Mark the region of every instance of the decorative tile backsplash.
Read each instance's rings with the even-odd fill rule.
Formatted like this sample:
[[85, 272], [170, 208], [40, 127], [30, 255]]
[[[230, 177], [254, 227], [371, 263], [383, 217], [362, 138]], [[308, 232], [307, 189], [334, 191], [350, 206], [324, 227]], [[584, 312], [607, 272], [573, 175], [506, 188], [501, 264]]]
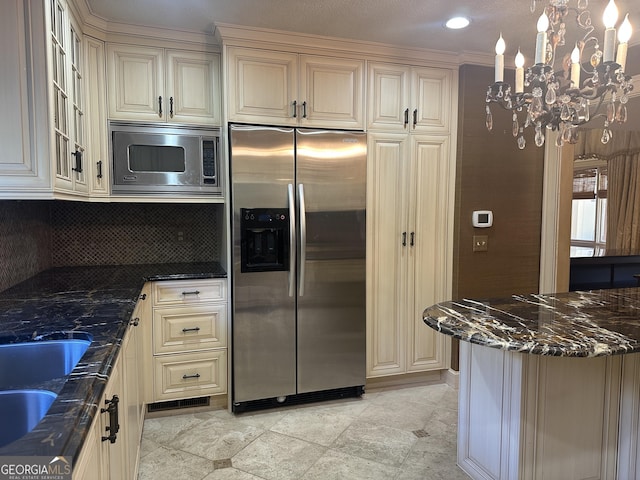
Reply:
[[89, 204], [77, 202], [54, 202], [51, 215], [52, 235], [52, 266], [59, 266], [195, 262], [219, 260], [219, 228], [218, 213], [223, 206], [211, 204], [151, 204], [117, 203]]
[[222, 232], [223, 206], [218, 204], [179, 204], [95, 203], [56, 201], [0, 201], [0, 291], [50, 267], [63, 266], [196, 262], [220, 260]]
[[49, 202], [43, 201], [0, 201], [0, 291], [20, 282], [51, 266], [51, 258], [49, 254], [51, 243], [49, 216]]

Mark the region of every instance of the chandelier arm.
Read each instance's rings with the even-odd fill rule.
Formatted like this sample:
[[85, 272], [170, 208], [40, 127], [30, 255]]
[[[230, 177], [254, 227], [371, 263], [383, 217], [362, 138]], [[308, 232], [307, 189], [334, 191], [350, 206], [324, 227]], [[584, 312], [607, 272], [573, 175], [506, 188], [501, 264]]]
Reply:
[[[501, 81], [490, 85], [486, 97], [487, 129], [491, 130], [493, 122], [489, 104], [496, 103], [502, 110], [512, 111], [512, 132], [520, 149], [525, 148], [526, 142], [522, 132], [528, 127], [533, 127], [535, 131], [534, 139], [537, 147], [543, 146], [545, 139], [544, 129], [559, 131], [555, 144], [560, 147], [565, 143], [577, 143], [577, 128], [600, 116], [604, 118], [604, 129], [601, 141], [606, 144], [612, 136], [609, 126], [614, 120], [620, 123], [626, 122], [628, 94], [633, 88], [630, 77], [623, 73], [625, 56], [614, 61], [608, 53], [605, 62], [600, 41], [594, 33], [596, 29], [593, 24], [587, 0], [577, 0], [577, 7], [569, 7], [569, 0], [548, 0], [544, 12], [549, 22], [544, 39], [544, 50], [542, 58], [538, 56], [540, 45], [536, 45], [536, 63], [525, 70], [524, 78], [515, 76], [519, 91], [526, 88], [526, 92], [513, 93], [509, 84]], [[567, 17], [571, 13], [576, 24], [575, 35], [578, 39], [576, 46], [580, 54], [576, 60], [574, 54], [558, 57], [563, 53], [556, 48], [565, 46], [565, 36], [567, 32]], [[524, 111], [527, 118], [521, 125], [517, 114]], [[531, 12], [536, 9], [538, 0], [531, 0]], [[562, 63], [562, 68], [555, 71], [555, 59]], [[585, 51], [593, 51], [590, 57], [584, 59]], [[580, 72], [584, 72], [587, 76], [580, 81]], [[610, 45], [605, 40], [605, 46], [609, 52]]]

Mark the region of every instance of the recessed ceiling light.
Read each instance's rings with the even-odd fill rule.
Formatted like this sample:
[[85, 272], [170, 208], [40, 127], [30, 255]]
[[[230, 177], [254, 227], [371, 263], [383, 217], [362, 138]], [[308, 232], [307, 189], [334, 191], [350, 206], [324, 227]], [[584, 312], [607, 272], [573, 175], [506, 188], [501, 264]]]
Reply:
[[470, 22], [468, 18], [464, 17], [453, 17], [446, 22], [446, 27], [452, 29], [459, 29], [464, 28], [468, 26]]

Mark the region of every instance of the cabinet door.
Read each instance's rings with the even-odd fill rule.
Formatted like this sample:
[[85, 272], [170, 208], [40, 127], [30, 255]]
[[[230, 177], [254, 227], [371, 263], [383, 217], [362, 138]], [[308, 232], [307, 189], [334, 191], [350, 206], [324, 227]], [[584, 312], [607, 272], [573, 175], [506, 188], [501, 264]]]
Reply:
[[167, 63], [166, 86], [167, 103], [166, 108], [167, 120], [182, 123], [221, 125], [220, 104], [219, 59], [218, 55], [195, 52], [177, 51], [167, 51], [166, 58]]
[[298, 55], [289, 53], [265, 51], [235, 47], [228, 47], [227, 51], [228, 91], [228, 116], [230, 121], [269, 123], [280, 125], [297, 125], [297, 110], [293, 104], [297, 99], [297, 81]]
[[449, 225], [451, 208], [450, 193], [453, 187], [451, 177], [453, 167], [449, 160], [449, 137], [420, 136], [412, 135], [411, 160], [412, 167], [410, 187], [411, 199], [409, 210], [409, 259], [408, 263], [409, 295], [404, 316], [408, 322], [408, 371], [419, 371], [446, 368], [446, 337], [425, 325], [422, 319], [424, 309], [431, 305], [448, 299], [451, 267], [448, 263], [449, 257]]
[[[21, 0], [7, 0], [2, 3], [2, 14], [0, 18], [0, 62], [2, 66], [2, 87], [0, 91], [0, 143], [2, 147], [0, 158], [0, 192], [7, 192], [9, 198], [29, 198], [29, 189], [51, 192], [48, 147], [49, 143], [46, 124], [47, 114], [46, 88], [44, 84], [47, 78], [39, 70], [44, 64], [47, 51], [44, 47], [49, 32], [44, 30], [41, 24], [47, 9], [43, 2], [25, 2]], [[31, 19], [36, 26], [32, 30], [29, 25]], [[26, 42], [29, 35], [25, 32], [31, 32], [30, 42]], [[38, 65], [38, 72], [34, 71], [33, 65]]]
[[72, 15], [69, 15], [68, 33], [69, 51], [68, 57], [69, 89], [69, 125], [71, 153], [68, 159], [71, 185], [63, 184], [65, 189], [78, 193], [88, 193], [86, 155], [86, 141], [85, 124], [86, 120], [85, 109], [85, 60], [83, 56], [83, 43], [81, 30]]
[[118, 407], [118, 413], [120, 429], [116, 435], [116, 439], [114, 443], [108, 440], [102, 440], [110, 435], [110, 415], [108, 412], [100, 413], [101, 430], [101, 456], [103, 460], [104, 478], [114, 479], [119, 478], [129, 478], [126, 473], [126, 438], [125, 434], [126, 424], [123, 422], [122, 413], [125, 408], [125, 402], [122, 402], [123, 382], [121, 367], [122, 363], [122, 354], [116, 360], [113, 367], [101, 402], [98, 406], [99, 409], [106, 409], [108, 405], [106, 401], [111, 401], [116, 395], [120, 400]]
[[343, 59], [304, 55], [300, 56], [299, 102], [302, 102], [302, 111], [300, 115], [300, 125], [361, 129], [364, 127], [364, 104], [363, 99], [364, 61], [352, 59]]
[[383, 129], [389, 131], [409, 131], [409, 124], [412, 112], [410, 108], [410, 68], [400, 65], [377, 63], [369, 63], [368, 76], [369, 82], [368, 103], [368, 129]]
[[78, 459], [73, 466], [73, 480], [102, 480], [109, 477], [103, 475], [101, 453], [101, 421], [99, 414], [95, 417], [91, 428], [86, 437]]
[[418, 132], [433, 132], [448, 133], [450, 128], [450, 122], [452, 106], [452, 71], [444, 69], [430, 68], [413, 68], [412, 73], [412, 110], [410, 121], [412, 125], [412, 130]]
[[377, 134], [369, 134], [367, 177], [368, 175], [367, 213], [367, 377], [404, 373], [406, 366], [406, 322], [403, 316], [403, 306], [406, 302], [406, 271], [408, 248], [406, 239], [407, 229], [407, 167], [409, 156], [408, 134]]
[[164, 121], [164, 116], [168, 106], [168, 98], [164, 98], [164, 85], [163, 74], [164, 70], [162, 49], [147, 47], [110, 44], [107, 48], [108, 94], [109, 117], [113, 119], [126, 120], [157, 121]]
[[140, 450], [141, 432], [141, 425], [142, 419], [140, 415], [141, 392], [139, 371], [138, 346], [139, 339], [137, 322], [132, 321], [122, 344], [121, 355], [124, 361], [122, 362], [123, 386], [121, 401], [121, 421], [123, 440], [125, 441], [126, 449], [125, 469], [127, 473], [124, 478], [137, 478], [137, 468]]
[[85, 75], [87, 92], [91, 92], [86, 99], [86, 116], [90, 127], [87, 131], [87, 148], [84, 162], [89, 178], [90, 192], [92, 196], [109, 196], [109, 178], [108, 141], [106, 105], [106, 81], [104, 64], [105, 60], [105, 49], [104, 42], [90, 37], [85, 37]]
[[59, 0], [50, 0], [50, 36], [49, 41], [51, 57], [50, 62], [51, 101], [52, 155], [55, 176], [54, 183], [57, 187], [62, 187], [68, 190], [72, 189], [72, 174], [70, 161], [72, 149], [72, 143], [69, 120], [70, 98], [69, 58], [70, 50], [70, 45], [68, 25], [68, 13], [65, 4]]

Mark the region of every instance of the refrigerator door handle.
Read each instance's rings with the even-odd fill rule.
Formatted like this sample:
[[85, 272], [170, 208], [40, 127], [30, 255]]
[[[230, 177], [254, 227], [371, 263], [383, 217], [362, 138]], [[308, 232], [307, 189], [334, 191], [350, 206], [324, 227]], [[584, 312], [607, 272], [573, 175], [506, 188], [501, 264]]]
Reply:
[[294, 188], [293, 184], [288, 184], [288, 196], [289, 220], [289, 264], [288, 287], [288, 293], [289, 297], [293, 297], [295, 293], [295, 252], [296, 248], [295, 219], [294, 192]]
[[300, 231], [300, 255], [299, 278], [299, 295], [301, 298], [304, 294], [305, 268], [306, 258], [306, 212], [304, 190], [303, 184], [298, 184], [299, 198]]

